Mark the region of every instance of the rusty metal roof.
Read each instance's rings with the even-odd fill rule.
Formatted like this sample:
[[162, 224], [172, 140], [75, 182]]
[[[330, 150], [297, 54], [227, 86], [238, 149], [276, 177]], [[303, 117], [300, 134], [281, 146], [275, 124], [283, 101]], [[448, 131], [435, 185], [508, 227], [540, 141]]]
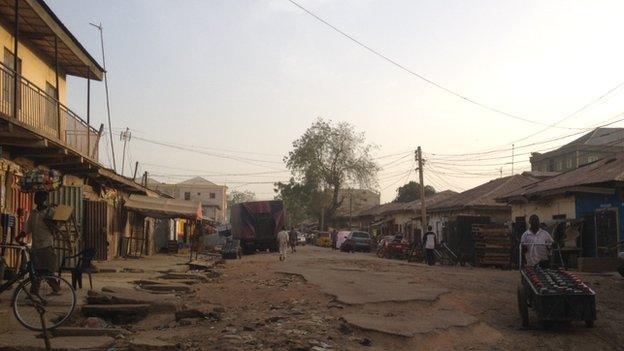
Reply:
[[537, 196], [547, 192], [551, 194], [557, 190], [566, 191], [564, 190], [576, 187], [576, 190], [582, 192], [582, 187], [588, 187], [584, 190], [591, 191], [590, 187], [612, 182], [624, 182], [624, 152], [612, 157], [607, 157], [572, 170], [562, 173], [557, 176], [527, 185], [515, 190], [499, 196], [499, 201], [503, 201], [517, 197], [526, 197]]
[[[360, 212], [355, 216], [377, 216], [405, 212], [415, 212], [420, 210], [421, 204], [421, 200], [415, 200], [407, 203], [393, 202], [378, 205], [366, 210]], [[425, 202], [427, 207], [434, 205], [457, 194], [457, 192], [450, 190], [446, 190], [435, 194], [426, 198]]]
[[495, 179], [463, 192], [455, 195], [428, 208], [428, 210], [435, 211], [440, 211], [464, 208], [473, 207], [505, 207], [508, 205], [496, 202], [496, 198], [529, 184], [536, 182], [536, 178], [526, 175], [519, 174], [511, 176]]
[[198, 219], [202, 219], [202, 209], [200, 201], [195, 202], [191, 201], [154, 197], [132, 194], [124, 205], [127, 209], [141, 213], [149, 217], [158, 218], [175, 218]]
[[[18, 27], [20, 35], [20, 40], [47, 60], [54, 67], [54, 57], [55, 35], [58, 39], [58, 53], [59, 67], [67, 74], [86, 78], [89, 74], [91, 79], [99, 80], [103, 79], [104, 70], [60, 20], [43, 0], [20, 0], [19, 5]], [[0, 0], [0, 24], [6, 27], [9, 33], [13, 32], [15, 14], [14, 9], [15, 0]]]

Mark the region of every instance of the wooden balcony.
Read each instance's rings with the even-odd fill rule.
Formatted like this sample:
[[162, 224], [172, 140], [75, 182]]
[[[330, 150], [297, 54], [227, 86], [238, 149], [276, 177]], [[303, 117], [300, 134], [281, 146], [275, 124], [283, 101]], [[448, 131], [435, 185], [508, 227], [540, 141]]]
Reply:
[[[101, 133], [90, 126], [82, 118], [37, 86], [22, 76], [18, 75], [0, 62], [0, 117], [10, 124], [20, 127], [36, 135], [36, 140], [45, 142], [49, 141], [78, 155], [94, 163], [98, 163], [98, 146]], [[17, 100], [14, 96], [14, 80], [16, 76], [18, 80], [17, 91]], [[14, 111], [14, 104], [18, 105]]]

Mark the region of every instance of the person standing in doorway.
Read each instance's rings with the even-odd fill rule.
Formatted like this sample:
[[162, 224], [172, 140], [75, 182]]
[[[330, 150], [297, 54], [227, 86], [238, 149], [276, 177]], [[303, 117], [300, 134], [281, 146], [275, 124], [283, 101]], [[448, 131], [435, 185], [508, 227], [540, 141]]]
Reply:
[[289, 233], [288, 231], [289, 237], [289, 244], [291, 248], [291, 252], [294, 253], [296, 252], [297, 234], [297, 233], [294, 229], [294, 227], [291, 227]]
[[423, 239], [423, 245], [425, 249], [426, 259], [427, 265], [431, 266], [435, 265], [435, 252], [434, 252], [436, 245], [436, 234], [432, 231], [432, 227], [428, 225], [427, 229], [428, 231], [424, 234]]
[[[15, 238], [18, 242], [28, 235], [31, 237], [31, 259], [34, 270], [41, 275], [51, 275], [58, 271], [58, 264], [57, 257], [53, 249], [54, 239], [52, 232], [47, 222], [53, 218], [54, 210], [47, 205], [48, 195], [46, 192], [36, 192], [34, 198], [35, 208], [29, 212], [28, 216], [25, 223], [24, 230]], [[60, 289], [58, 281], [54, 280], [48, 280], [48, 284], [50, 285], [55, 293]], [[36, 292], [38, 288], [38, 284], [33, 284], [33, 288]]]
[[279, 259], [280, 261], [284, 261], [286, 257], [286, 252], [288, 247], [289, 241], [289, 235], [288, 231], [284, 230], [282, 230], [277, 234], [277, 238], [279, 249]]

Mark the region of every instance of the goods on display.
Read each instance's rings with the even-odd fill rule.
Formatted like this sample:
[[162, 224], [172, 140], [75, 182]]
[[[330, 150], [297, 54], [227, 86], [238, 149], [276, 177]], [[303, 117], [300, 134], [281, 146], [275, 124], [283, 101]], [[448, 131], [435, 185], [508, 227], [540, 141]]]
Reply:
[[60, 187], [61, 183], [61, 176], [60, 172], [53, 170], [48, 171], [40, 169], [34, 169], [26, 172], [20, 180], [20, 187], [23, 192], [32, 192], [43, 191], [48, 192], [56, 190]]

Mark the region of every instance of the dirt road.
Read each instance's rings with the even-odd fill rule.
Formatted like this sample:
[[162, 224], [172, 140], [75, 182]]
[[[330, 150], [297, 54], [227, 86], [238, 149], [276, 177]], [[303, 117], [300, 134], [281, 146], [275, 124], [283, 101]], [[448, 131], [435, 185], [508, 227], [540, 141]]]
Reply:
[[[401, 350], [528, 350], [540, 349], [599, 350], [621, 349], [624, 344], [624, 280], [616, 276], [598, 275], [583, 275], [584, 280], [594, 287], [598, 296], [598, 319], [594, 328], [588, 329], [581, 323], [554, 326], [549, 329], [521, 330], [516, 301], [517, 272], [455, 267], [433, 267], [377, 258], [370, 254], [348, 254], [307, 245], [281, 263], [275, 254], [258, 254], [227, 262], [210, 273], [210, 278], [192, 285], [191, 292], [179, 292], [175, 298], [181, 308], [198, 310], [199, 314], [187, 316], [170, 313], [151, 314], [144, 320], [121, 327], [129, 331], [124, 337], [111, 338], [107, 348], [145, 350]], [[162, 279], [162, 272], [166, 262], [174, 262], [170, 256], [158, 256], [138, 263], [145, 271], [138, 275], [121, 274], [118, 280], [113, 273], [96, 279], [108, 285], [127, 286], [138, 279]]]
[[370, 350], [469, 349], [566, 349], [578, 350], [599, 349], [621, 349], [624, 344], [624, 280], [616, 276], [584, 275], [584, 279], [594, 287], [598, 296], [598, 320], [594, 329], [587, 328], [581, 323], [554, 326], [547, 330], [521, 330], [516, 301], [518, 272], [454, 267], [432, 267], [376, 258], [369, 254], [348, 254], [315, 247], [305, 247], [280, 264], [273, 255], [264, 254], [246, 257], [242, 260], [228, 262], [219, 288], [205, 287], [201, 294], [212, 303], [227, 306], [230, 315], [234, 315], [234, 327], [241, 331], [245, 326], [279, 317], [279, 326], [264, 325], [248, 334], [256, 340], [260, 340], [264, 347], [292, 348], [309, 339], [325, 342], [337, 349], [361, 350], [370, 339]]

